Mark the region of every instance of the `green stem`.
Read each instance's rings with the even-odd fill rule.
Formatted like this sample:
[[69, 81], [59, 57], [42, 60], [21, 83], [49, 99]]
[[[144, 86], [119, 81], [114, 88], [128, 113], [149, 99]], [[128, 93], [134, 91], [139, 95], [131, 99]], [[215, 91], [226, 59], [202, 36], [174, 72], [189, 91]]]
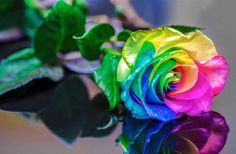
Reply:
[[120, 56], [121, 56], [121, 52], [117, 50], [110, 48], [103, 48], [103, 50], [105, 53], [109, 53], [113, 55]]

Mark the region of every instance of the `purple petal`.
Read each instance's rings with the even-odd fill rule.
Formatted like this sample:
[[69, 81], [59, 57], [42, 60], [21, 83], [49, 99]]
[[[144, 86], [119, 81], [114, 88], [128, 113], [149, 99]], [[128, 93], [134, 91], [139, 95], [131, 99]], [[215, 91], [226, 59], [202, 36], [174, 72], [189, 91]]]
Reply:
[[211, 112], [211, 113], [213, 117], [213, 122], [211, 132], [211, 134], [205, 146], [200, 150], [200, 154], [218, 154], [223, 148], [226, 142], [228, 133], [229, 133], [229, 128], [223, 116], [218, 113], [214, 112]]
[[188, 140], [189, 140], [194, 143], [197, 148], [199, 149], [203, 148], [203, 147], [207, 142], [211, 132], [212, 122], [212, 117], [210, 113], [204, 113], [202, 114], [194, 117], [190, 117], [180, 122], [180, 125], [175, 128], [175, 134], [176, 134], [185, 138]]

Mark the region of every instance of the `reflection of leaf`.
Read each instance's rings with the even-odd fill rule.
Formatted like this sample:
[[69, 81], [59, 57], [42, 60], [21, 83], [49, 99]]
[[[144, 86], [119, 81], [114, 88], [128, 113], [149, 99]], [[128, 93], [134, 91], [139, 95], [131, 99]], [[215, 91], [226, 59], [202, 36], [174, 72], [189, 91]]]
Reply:
[[106, 104], [106, 100], [100, 94], [91, 101], [90, 101], [86, 87], [82, 81], [76, 76], [74, 76], [68, 79], [67, 79], [60, 84], [56, 89], [53, 95], [51, 104], [49, 108], [39, 114], [42, 120], [51, 131], [64, 140], [68, 143], [73, 143], [78, 136], [84, 137], [89, 136], [93, 136], [93, 133], [96, 133], [97, 127], [101, 125], [99, 124], [104, 121], [108, 115]]
[[98, 24], [93, 27], [82, 36], [77, 38], [77, 43], [79, 47], [81, 53], [83, 57], [89, 60], [97, 60], [102, 51], [102, 44], [110, 40], [111, 37], [115, 34], [115, 30], [114, 29], [110, 24], [105, 23], [101, 23], [99, 24]]
[[100, 130], [96, 130], [89, 136], [93, 137], [97, 137], [95, 138], [102, 137], [106, 136], [110, 134], [114, 131], [115, 127], [116, 128], [117, 124], [114, 125], [106, 129]]
[[[89, 129], [84, 130], [80, 137], [85, 137], [89, 136], [96, 137], [102, 137], [107, 135], [111, 133], [114, 129], [116, 125], [117, 121], [107, 127], [103, 129], [101, 129], [99, 128], [106, 126], [108, 123], [109, 125], [110, 120], [113, 116], [108, 112], [108, 108], [109, 108], [107, 100], [105, 96], [101, 94], [99, 94], [93, 98], [91, 102], [92, 103], [88, 113], [94, 116], [91, 120], [94, 122], [94, 125], [90, 124], [90, 129]], [[89, 123], [90, 123], [89, 119], [88, 122]]]
[[[35, 79], [42, 78], [49, 78], [54, 81], [56, 81], [60, 80], [63, 76], [63, 71], [61, 67], [44, 66], [43, 67], [41, 62], [39, 59], [35, 58], [24, 59], [24, 58], [32, 53], [31, 50], [28, 50], [28, 54], [27, 56], [27, 52], [22, 54], [15, 54], [11, 56], [5, 60], [2, 60], [0, 64], [0, 95], [11, 90], [18, 88], [22, 86]], [[20, 58], [22, 55], [22, 59]], [[22, 51], [19, 52], [22, 53]]]
[[58, 83], [50, 81], [51, 80], [45, 79], [39, 79], [32, 81], [27, 84], [3, 94], [3, 95], [0, 96], [0, 109], [3, 110], [8, 111], [19, 112], [36, 113], [47, 107], [50, 102], [51, 98], [52, 95], [55, 88]]
[[77, 47], [76, 40], [73, 39], [73, 35], [80, 36], [84, 33], [85, 29], [85, 18], [78, 7], [71, 5], [70, 5], [65, 2], [61, 0], [57, 2], [57, 3], [52, 9], [41, 26], [38, 29], [35, 35], [34, 42], [34, 46], [36, 53], [37, 57], [46, 62], [55, 62], [56, 58], [56, 53], [60, 51], [64, 52], [73, 50], [77, 49]]
[[103, 60], [102, 64], [94, 73], [94, 77], [96, 82], [102, 90], [103, 90], [109, 101], [110, 107], [110, 109], [114, 109], [116, 106], [120, 101], [120, 85], [116, 80], [116, 72], [118, 63], [121, 57], [116, 55], [113, 55], [109, 53], [107, 54], [106, 54]]

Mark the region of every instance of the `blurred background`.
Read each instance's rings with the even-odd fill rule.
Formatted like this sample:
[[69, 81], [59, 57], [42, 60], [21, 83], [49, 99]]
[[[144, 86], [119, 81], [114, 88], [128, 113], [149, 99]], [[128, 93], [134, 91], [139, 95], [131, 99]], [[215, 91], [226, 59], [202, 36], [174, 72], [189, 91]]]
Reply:
[[[208, 35], [215, 43], [219, 53], [227, 58], [230, 68], [230, 72], [225, 89], [220, 95], [215, 98], [213, 109], [225, 116], [230, 128], [230, 133], [226, 144], [221, 154], [230, 154], [235, 153], [236, 149], [235, 143], [236, 129], [236, 123], [234, 122], [236, 105], [236, 84], [235, 80], [236, 74], [236, 64], [235, 60], [236, 56], [235, 50], [236, 38], [236, 8], [235, 10], [236, 0], [129, 0], [113, 0], [112, 3], [107, 0], [87, 0], [89, 8], [89, 12], [91, 15], [100, 14], [106, 14], [110, 16], [114, 16], [114, 4], [129, 12], [130, 16], [127, 18], [138, 27], [170, 25], [176, 24], [185, 25], [190, 25], [204, 28], [204, 33]], [[121, 130], [121, 126], [117, 127], [114, 133], [107, 137], [96, 139], [92, 138], [78, 139], [74, 145], [70, 147], [66, 145], [56, 137], [41, 123], [32, 123], [14, 114], [5, 112], [0, 112], [0, 148], [1, 154], [67, 154], [122, 154], [122, 148], [116, 145], [115, 141]]]

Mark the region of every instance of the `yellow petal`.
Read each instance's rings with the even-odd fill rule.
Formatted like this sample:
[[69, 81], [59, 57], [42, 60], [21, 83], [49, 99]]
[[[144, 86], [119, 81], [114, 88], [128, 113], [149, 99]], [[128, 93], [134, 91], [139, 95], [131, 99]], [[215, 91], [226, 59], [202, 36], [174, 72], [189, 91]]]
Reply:
[[130, 69], [123, 59], [124, 58], [122, 58], [119, 63], [117, 67], [117, 81], [122, 82], [127, 79], [128, 75], [129, 75], [131, 70]]
[[199, 31], [195, 32], [192, 32], [188, 34], [188, 38], [186, 41], [180, 42], [177, 46], [182, 48], [186, 50], [191, 57], [195, 60], [200, 61], [206, 61], [211, 59], [217, 55], [217, 52], [215, 47], [213, 43], [209, 38]]

